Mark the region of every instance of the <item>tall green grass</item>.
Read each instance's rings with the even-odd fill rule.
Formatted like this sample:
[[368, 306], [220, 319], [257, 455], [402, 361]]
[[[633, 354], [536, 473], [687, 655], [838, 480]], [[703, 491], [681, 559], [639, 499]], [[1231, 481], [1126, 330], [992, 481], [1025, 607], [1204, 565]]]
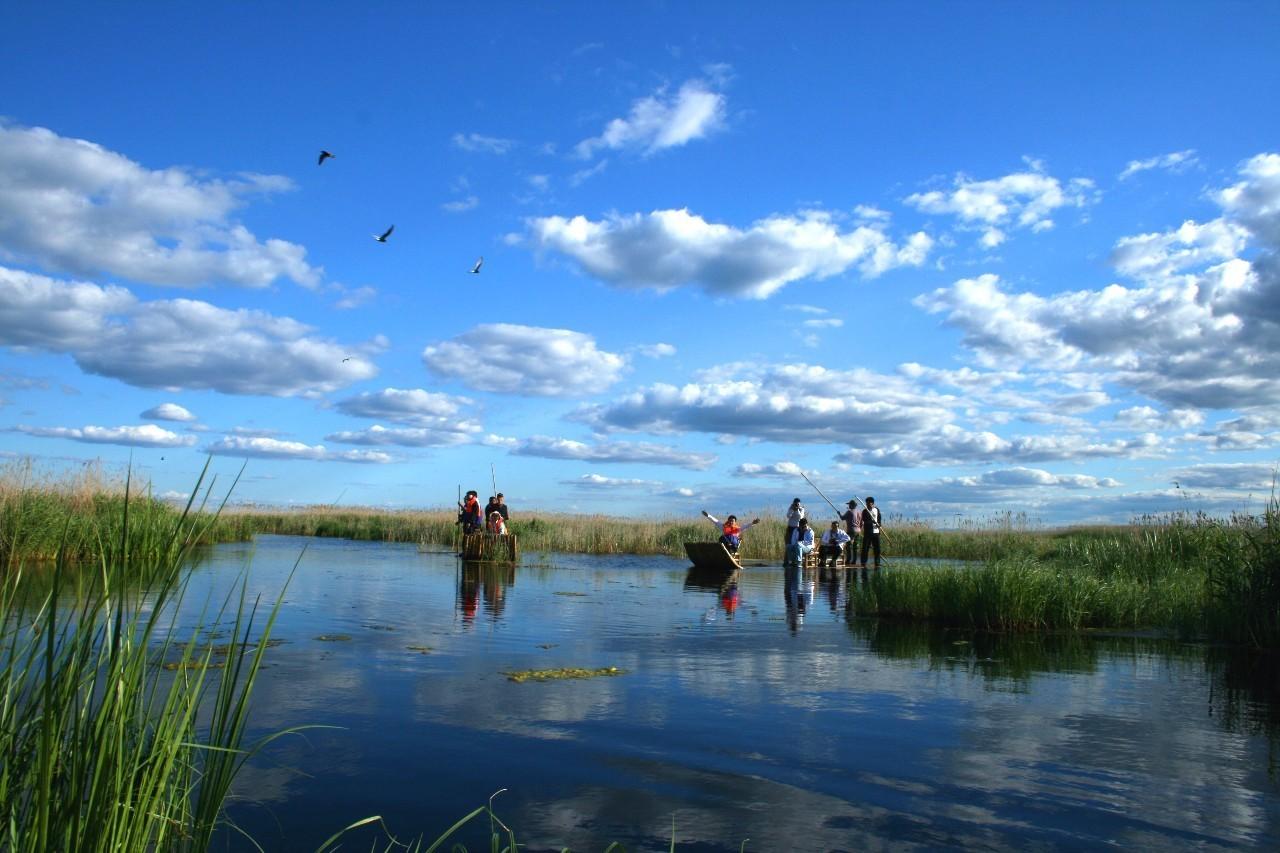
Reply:
[[[262, 618], [257, 603], [246, 602], [244, 584], [214, 617], [234, 617], [231, 650], [224, 661], [213, 661], [213, 645], [197, 629], [180, 639], [175, 622], [183, 592], [182, 565], [207, 524], [192, 511], [155, 515], [146, 501], [135, 504], [126, 480], [118, 515], [96, 516], [75, 549], [57, 547], [52, 565], [31, 565], [17, 556], [0, 581], [0, 849], [18, 851], [104, 851], [205, 850], [223, 820], [223, 806], [235, 775], [254, 750], [243, 746], [251, 695], [280, 601]], [[28, 582], [35, 572], [46, 574], [39, 584]], [[21, 516], [28, 524], [41, 523], [34, 514]]]

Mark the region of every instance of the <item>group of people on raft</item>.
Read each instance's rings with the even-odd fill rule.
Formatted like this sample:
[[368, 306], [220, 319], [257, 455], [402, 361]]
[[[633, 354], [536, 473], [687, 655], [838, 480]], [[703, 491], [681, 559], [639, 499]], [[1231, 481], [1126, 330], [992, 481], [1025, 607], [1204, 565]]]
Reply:
[[[881, 566], [881, 512], [873, 497], [868, 496], [859, 512], [857, 497], [847, 501], [847, 507], [815, 543], [815, 533], [809, 523], [806, 510], [798, 497], [793, 500], [786, 514], [786, 528], [784, 565], [799, 565], [815, 547], [819, 547], [820, 562], [834, 566], [843, 558], [843, 565], [866, 569], [869, 552], [873, 555], [875, 569]], [[742, 534], [751, 527], [760, 523], [759, 517], [740, 526], [735, 515], [729, 515], [723, 523], [703, 509], [702, 515], [722, 529], [720, 541], [730, 553], [736, 556], [741, 545]], [[860, 560], [855, 560], [860, 543]]]
[[478, 492], [470, 489], [459, 504], [458, 523], [462, 525], [463, 533], [485, 532], [497, 535], [506, 535], [509, 518], [509, 511], [501, 492], [489, 497], [487, 505], [481, 510], [478, 500]]

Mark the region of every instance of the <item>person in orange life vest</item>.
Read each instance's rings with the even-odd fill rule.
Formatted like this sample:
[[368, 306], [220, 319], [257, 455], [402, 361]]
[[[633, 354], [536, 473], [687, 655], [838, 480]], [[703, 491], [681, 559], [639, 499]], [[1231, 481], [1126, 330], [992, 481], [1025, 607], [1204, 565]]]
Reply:
[[476, 532], [483, 528], [483, 520], [476, 490], [467, 491], [463, 504], [459, 504], [460, 511], [459, 520], [462, 524], [464, 534]]
[[839, 521], [832, 521], [829, 530], [823, 533], [820, 554], [820, 561], [824, 562], [830, 559], [830, 565], [834, 567], [838, 558], [844, 553], [844, 546], [851, 541], [851, 537], [839, 527]]
[[487, 526], [487, 531], [492, 534], [499, 535], [506, 535], [507, 531], [505, 523], [500, 513], [496, 509], [489, 514]]
[[719, 541], [723, 544], [730, 553], [736, 555], [741, 543], [741, 536], [746, 530], [760, 522], [758, 518], [742, 526], [738, 526], [736, 515], [729, 515], [723, 523], [703, 509], [702, 515], [714, 524], [722, 525], [722, 535]]

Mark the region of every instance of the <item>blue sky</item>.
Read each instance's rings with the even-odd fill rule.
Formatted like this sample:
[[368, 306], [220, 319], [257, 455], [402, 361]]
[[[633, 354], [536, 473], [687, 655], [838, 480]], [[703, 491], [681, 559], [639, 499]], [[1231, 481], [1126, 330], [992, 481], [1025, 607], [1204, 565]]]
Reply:
[[575, 4], [328, 4], [49, 4], [36, 13], [0, 10], [0, 453], [57, 471], [98, 459], [117, 472], [130, 462], [161, 494], [188, 490], [206, 459], [229, 475], [248, 459], [239, 501], [440, 507], [461, 487], [489, 494], [492, 474], [514, 508], [640, 514], [782, 510], [793, 495], [820, 506], [800, 471], [838, 502], [873, 493], [889, 512], [948, 521], [1014, 511], [1051, 524], [1187, 509], [1258, 509], [1280, 456], [1280, 85], [1280, 8], [1273, 4]]

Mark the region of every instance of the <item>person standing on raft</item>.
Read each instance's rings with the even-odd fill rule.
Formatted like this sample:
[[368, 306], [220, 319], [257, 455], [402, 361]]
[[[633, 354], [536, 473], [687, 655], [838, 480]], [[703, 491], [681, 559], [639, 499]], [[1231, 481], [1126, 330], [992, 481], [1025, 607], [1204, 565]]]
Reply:
[[801, 521], [805, 519], [806, 515], [805, 509], [802, 505], [799, 497], [793, 498], [793, 500], [786, 514], [786, 520], [787, 528], [783, 546], [790, 546], [795, 531]]
[[857, 562], [859, 540], [862, 530], [861, 513], [857, 508], [858, 502], [856, 498], [847, 502], [848, 509], [839, 516], [845, 523], [845, 528], [850, 538], [846, 551], [845, 566], [850, 567], [855, 566]]
[[[760, 522], [759, 517], [741, 526], [737, 525], [737, 516], [730, 514], [722, 524], [722, 534], [719, 540], [731, 554], [736, 556], [741, 543], [741, 536], [746, 530]], [[704, 509], [701, 514], [714, 524], [721, 525], [721, 522]]]
[[869, 549], [874, 551], [874, 567], [878, 569], [881, 564], [881, 511], [875, 504], [875, 497], [867, 497], [865, 501], [865, 507], [861, 514], [862, 528], [862, 542], [860, 556], [860, 569], [867, 569], [867, 558]]

